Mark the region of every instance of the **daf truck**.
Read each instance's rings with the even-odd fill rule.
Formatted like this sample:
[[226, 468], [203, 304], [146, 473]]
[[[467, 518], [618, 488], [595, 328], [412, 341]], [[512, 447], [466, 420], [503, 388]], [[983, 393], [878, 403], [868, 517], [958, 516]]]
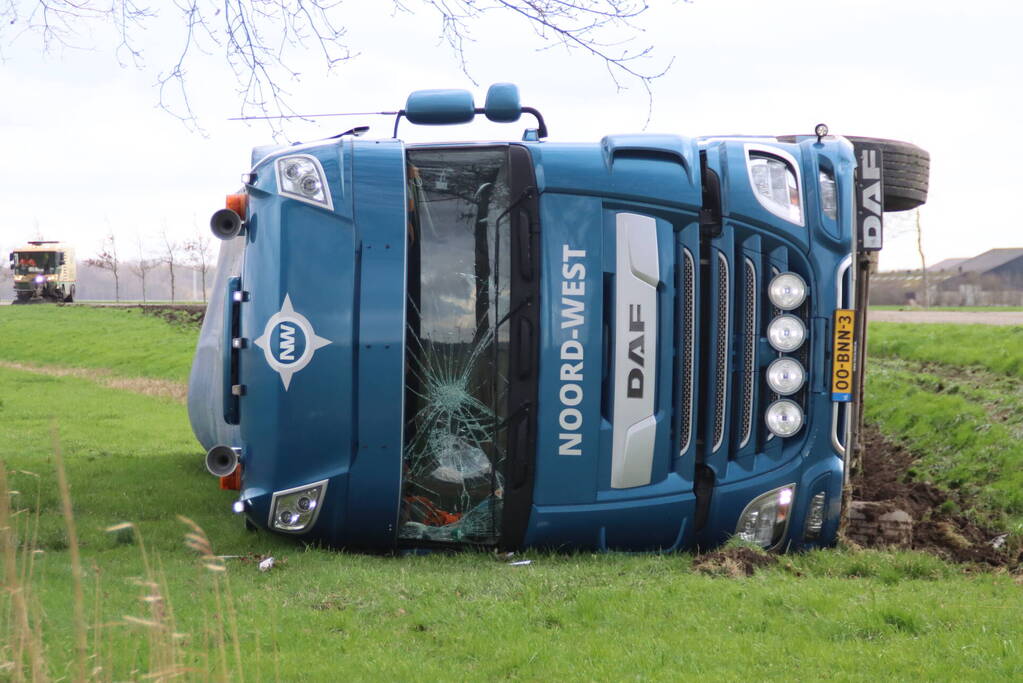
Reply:
[[[659, 551], [713, 547], [735, 536], [769, 549], [806, 549], [835, 543], [855, 439], [861, 386], [868, 252], [880, 247], [883, 211], [911, 209], [926, 200], [928, 154], [909, 143], [830, 135], [823, 124], [807, 135], [692, 137], [654, 134], [610, 135], [589, 144], [550, 141], [541, 113], [521, 105], [515, 85], [496, 84], [479, 108], [467, 90], [415, 91], [396, 115], [394, 137], [370, 140], [356, 130], [320, 142], [255, 148], [243, 185], [211, 219], [211, 230], [225, 242], [192, 373], [189, 402], [192, 426], [222, 487], [239, 490], [234, 509], [249, 525], [331, 546], [371, 550], [451, 546]], [[537, 121], [518, 141], [408, 144], [398, 139], [398, 126], [468, 123], [478, 116], [509, 125], [525, 115]]]

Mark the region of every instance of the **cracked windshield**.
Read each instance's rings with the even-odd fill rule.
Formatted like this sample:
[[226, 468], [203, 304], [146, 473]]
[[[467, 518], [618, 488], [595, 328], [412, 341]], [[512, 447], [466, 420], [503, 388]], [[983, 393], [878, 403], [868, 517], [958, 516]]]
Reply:
[[400, 538], [447, 542], [492, 543], [499, 537], [502, 497], [502, 472], [507, 439], [504, 423], [507, 405], [509, 274], [508, 169], [506, 148], [465, 148], [408, 150], [410, 199], [409, 274], [403, 504]]

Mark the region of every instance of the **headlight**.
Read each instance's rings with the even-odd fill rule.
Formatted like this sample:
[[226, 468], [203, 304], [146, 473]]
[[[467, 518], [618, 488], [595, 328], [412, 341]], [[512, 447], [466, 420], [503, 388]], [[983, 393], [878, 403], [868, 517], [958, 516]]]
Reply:
[[789, 514], [796, 488], [795, 484], [789, 484], [759, 496], [747, 505], [739, 519], [735, 533], [740, 539], [768, 548], [777, 545], [783, 538], [788, 525]]
[[793, 394], [801, 388], [805, 380], [805, 371], [803, 367], [797, 360], [788, 357], [775, 359], [768, 367], [766, 373], [766, 379], [769, 387], [776, 393], [783, 396]]
[[269, 526], [273, 529], [290, 533], [303, 533], [312, 527], [318, 515], [327, 485], [327, 479], [314, 484], [290, 489], [274, 493], [270, 510]]
[[748, 166], [752, 187], [759, 202], [768, 210], [778, 216], [800, 225], [803, 224], [800, 190], [795, 172], [790, 164], [780, 158], [751, 151], [748, 158]]
[[819, 171], [819, 181], [821, 204], [824, 214], [829, 218], [834, 220], [837, 216], [837, 196], [835, 179], [832, 173], [822, 167]]
[[39, 284], [44, 283], [46, 279], [45, 276], [40, 274], [35, 276], [34, 281], [35, 283]]
[[806, 338], [806, 328], [803, 322], [797, 316], [785, 314], [774, 318], [768, 325], [767, 334], [768, 340], [772, 347], [781, 352], [792, 352], [799, 348]]
[[807, 293], [807, 287], [805, 282], [797, 273], [785, 272], [774, 277], [770, 282], [768, 289], [768, 295], [771, 302], [775, 307], [784, 311], [789, 311], [795, 309], [805, 301]]
[[319, 162], [315, 157], [308, 155], [294, 155], [282, 157], [276, 160], [278, 190], [280, 194], [329, 209], [333, 208], [330, 192], [326, 184], [325, 175]]
[[788, 399], [782, 399], [772, 403], [768, 408], [765, 414], [766, 427], [774, 434], [783, 438], [792, 436], [799, 431], [803, 423], [803, 414], [798, 404]]

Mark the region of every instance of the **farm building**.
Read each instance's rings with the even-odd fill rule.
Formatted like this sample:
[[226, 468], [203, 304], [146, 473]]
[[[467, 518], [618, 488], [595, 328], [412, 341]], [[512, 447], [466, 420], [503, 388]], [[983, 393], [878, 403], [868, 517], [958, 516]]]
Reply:
[[924, 290], [925, 277], [921, 269], [880, 272], [872, 276], [870, 302], [876, 305], [931, 305], [954, 306], [989, 305], [1023, 305], [1023, 248], [999, 248], [990, 250], [971, 258], [949, 258], [928, 267], [926, 274], [926, 297]]
[[958, 305], [1017, 304], [1023, 303], [1023, 248], [1002, 248], [990, 250], [955, 266], [955, 275], [941, 280], [938, 284], [939, 298], [945, 295], [958, 296]]

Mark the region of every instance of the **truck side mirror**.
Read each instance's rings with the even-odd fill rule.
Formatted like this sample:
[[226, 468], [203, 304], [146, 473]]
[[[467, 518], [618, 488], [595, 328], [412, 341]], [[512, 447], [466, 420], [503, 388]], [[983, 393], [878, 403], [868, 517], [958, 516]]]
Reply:
[[484, 109], [475, 107], [472, 94], [468, 90], [452, 89], [442, 89], [414, 91], [409, 95], [404, 109], [398, 111], [395, 120], [393, 135], [396, 139], [400, 119], [404, 117], [414, 124], [427, 125], [446, 125], [470, 123], [477, 114], [484, 114], [489, 120], [499, 123], [509, 123], [517, 121], [523, 112], [529, 113], [535, 116], [538, 123], [537, 138], [541, 139], [547, 136], [547, 129], [541, 114], [534, 108], [521, 106], [518, 87], [511, 83], [496, 83], [489, 88]]
[[445, 89], [437, 90], [422, 90], [411, 93], [407, 99], [404, 115], [411, 123], [423, 125], [443, 125], [467, 123], [473, 120], [476, 112], [472, 94], [468, 90]]
[[486, 117], [491, 121], [499, 123], [511, 123], [516, 121], [520, 118], [522, 111], [518, 89], [516, 85], [511, 83], [497, 83], [490, 86], [487, 93], [484, 110]]

